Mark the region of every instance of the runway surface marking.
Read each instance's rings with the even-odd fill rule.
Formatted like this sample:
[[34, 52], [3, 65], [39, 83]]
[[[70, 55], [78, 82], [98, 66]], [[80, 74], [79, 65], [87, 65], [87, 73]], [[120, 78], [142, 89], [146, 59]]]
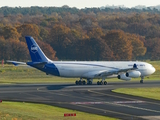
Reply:
[[[65, 94], [59, 93], [57, 93], [61, 91], [57, 90], [59, 91], [53, 90], [42, 90], [39, 88], [37, 88], [37, 91], [50, 93], [51, 94], [61, 95], [66, 96], [77, 98], [91, 100], [93, 100], [94, 99], [95, 101], [95, 98], [94, 96], [93, 99], [92, 99], [90, 98], [92, 97], [87, 98], [87, 96], [85, 96], [86, 98], [79, 97], [77, 96], [73, 96], [69, 94]], [[87, 90], [90, 92], [96, 94], [97, 94], [101, 95], [99, 94], [103, 95], [107, 95], [108, 96], [121, 98], [134, 101], [140, 101], [137, 99], [125, 98], [125, 97], [113, 95], [103, 93], [99, 92], [91, 91], [93, 90]], [[97, 98], [96, 97], [97, 100], [101, 100], [103, 99]], [[54, 93], [52, 92], [55, 91]], [[72, 91], [74, 91], [73, 89]], [[44, 87], [43, 86], [43, 88], [44, 88]], [[56, 93], [55, 94], [55, 92], [56, 92]]]
[[120, 104], [116, 104], [109, 102], [73, 102], [71, 104], [78, 105], [82, 105], [86, 104], [84, 105], [91, 104], [110, 104], [120, 106], [131, 108], [141, 110], [147, 111], [151, 112], [160, 113], [160, 111], [150, 109], [139, 107], [137, 107], [129, 105]]
[[[131, 115], [131, 114], [126, 114], [126, 113], [116, 112], [116, 111], [107, 110], [107, 109], [100, 109], [100, 108], [92, 107], [90, 106], [90, 107], [89, 106], [77, 105], [76, 104], [73, 104], [74, 106], [81, 106], [81, 107], [89, 108], [89, 109], [94, 109], [94, 110], [104, 111], [105, 112], [115, 113], [120, 115], [124, 115], [129, 117], [136, 117], [137, 118], [137, 116], [134, 115]], [[68, 97], [73, 97], [73, 98], [80, 98], [80, 99], [85, 99], [85, 100], [94, 100], [95, 101], [95, 99], [87, 98], [85, 97], [85, 98], [84, 97], [83, 98], [82, 97], [74, 96], [67, 94], [52, 93], [51, 91], [43, 91], [43, 92], [46, 92], [50, 94], [56, 94], [56, 95], [68, 96]], [[110, 105], [111, 103], [110, 102], [105, 102], [105, 104], [109, 104]], [[60, 102], [61, 104], [64, 104], [63, 102]], [[119, 105], [117, 104], [117, 105]], [[66, 102], [65, 102], [66, 103]], [[67, 103], [68, 104], [68, 103]], [[114, 104], [115, 105], [115, 104]]]
[[[123, 106], [124, 107], [132, 108], [132, 109], [138, 109], [138, 110], [149, 111], [150, 112], [160, 113], [160, 111], [157, 111], [157, 110], [147, 109], [147, 108], [142, 108], [142, 107], [135, 107], [130, 105], [118, 104], [118, 103], [114, 103], [114, 102], [98, 102], [96, 101], [96, 102], [78, 102], [78, 104], [72, 104], [77, 102], [71, 102], [71, 104], [76, 105], [76, 106], [82, 106], [82, 107], [90, 108], [90, 109], [95, 109], [95, 110], [106, 111], [111, 113], [116, 113], [116, 114], [125, 115], [125, 116], [132, 116], [132, 117], [135, 117], [134, 115], [131, 115], [131, 114], [121, 113], [121, 112], [111, 111], [111, 110], [107, 110], [107, 109], [100, 109], [101, 108], [91, 107], [91, 106], [84, 106], [84, 104], [87, 105], [87, 104], [108, 104], [111, 105], [112, 104], [112, 105], [116, 105], [116, 106]], [[59, 94], [59, 93], [53, 93], [51, 91], [48, 91], [48, 92], [47, 91], [43, 91], [51, 94], [58, 94], [58, 95], [62, 95], [62, 96], [74, 97], [74, 98], [80, 98], [80, 99], [93, 100], [93, 99], [90, 98], [87, 98], [86, 97], [85, 98], [84, 97], [82, 98], [83, 97], [73, 96], [69, 94]], [[65, 104], [62, 101], [61, 104]], [[129, 98], [125, 98], [125, 99], [129, 99]], [[134, 99], [132, 99], [133, 101]], [[95, 92], [98, 93], [98, 92]], [[94, 100], [95, 101], [95, 99]], [[142, 103], [142, 101], [141, 102]], [[107, 94], [108, 95], [108, 94]], [[113, 96], [113, 95], [112, 95]], [[115, 95], [114, 96], [115, 96]], [[117, 97], [117, 96], [116, 96]], [[119, 97], [119, 96], [118, 96]], [[131, 98], [130, 98], [131, 99]], [[68, 103], [67, 104], [68, 104]], [[136, 117], [137, 117], [137, 116]]]
[[[98, 92], [90, 90], [87, 90], [90, 92], [103, 95], [108, 96], [119, 98], [131, 100], [136, 101], [138, 101], [138, 99], [131, 98], [127, 98], [122, 96], [113, 95], [105, 93]], [[147, 103], [153, 104], [160, 105], [159, 103], [150, 102], [148, 101], [144, 101]], [[146, 97], [145, 99], [147, 99]], [[136, 97], [136, 96], [135, 95], [135, 97]], [[148, 97], [148, 99], [149, 99], [149, 98]]]
[[[160, 111], [149, 109], [140, 107], [136, 107], [129, 105], [115, 104], [116, 103], [106, 102], [102, 102], [105, 104], [112, 104], [113, 105], [126, 107], [136, 109], [147, 111], [153, 112], [160, 113]], [[102, 93], [89, 90], [88, 91], [93, 93], [105, 95], [115, 97], [126, 99], [132, 100], [135, 101], [135, 100], [138, 101], [140, 100], [129, 98], [128, 98], [120, 96], [113, 95]], [[83, 99], [90, 100], [94, 100], [90, 98], [86, 98], [86, 95], [84, 99], [84, 97], [82, 98], [83, 97], [73, 96], [69, 94], [58, 94], [59, 95], [71, 97]], [[45, 92], [52, 94], [56, 94], [58, 93], [52, 93], [52, 91], [47, 91], [39, 90]], [[90, 102], [89, 104], [93, 103], [91, 104], [95, 103], [94, 102]], [[153, 103], [151, 102], [145, 102], [148, 103]], [[98, 101], [94, 101], [96, 102]], [[76, 105], [75, 103], [74, 105]]]
[[105, 113], [107, 112], [117, 114], [126, 116], [130, 117], [134, 117], [138, 118], [139, 116], [128, 114], [114, 111], [103, 109], [93, 107], [89, 106], [79, 105], [75, 105], [78, 106], [86, 108], [93, 109], [97, 110], [102, 111]]
[[130, 106], [132, 105], [121, 104], [117, 104], [120, 106], [131, 108], [142, 110], [147, 111], [158, 113], [160, 113], [160, 111], [149, 109], [140, 107]]
[[40, 90], [43, 88], [47, 88], [45, 87], [39, 87], [38, 86], [37, 91], [49, 91], [47, 90]]
[[[142, 107], [135, 107], [130, 105], [124, 105], [124, 104], [116, 104], [120, 106], [123, 106], [123, 107], [134, 108], [134, 109], [145, 110], [145, 111], [150, 111], [150, 112], [160, 113], [160, 111], [157, 111], [157, 110], [152, 110], [152, 109], [142, 108]], [[95, 92], [95, 91], [87, 90], [94, 93], [97, 93], [97, 94], [102, 94], [107, 96], [112, 96], [113, 97], [114, 96], [114, 97], [123, 98], [123, 99], [131, 99], [131, 100], [136, 100], [136, 99], [126, 98], [121, 96], [111, 95], [110, 94], [100, 93], [100, 92]], [[153, 104], [152, 102], [145, 101], [146, 103], [150, 103], [151, 104], [152, 103]], [[113, 104], [113, 103], [110, 103], [110, 104]], [[154, 104], [155, 104], [155, 103]], [[159, 105], [159, 104], [158, 105]]]
[[130, 104], [141, 103], [145, 103], [145, 101], [114, 101], [114, 103], [119, 104]]
[[135, 107], [130, 105], [118, 104], [117, 103], [115, 104], [111, 102], [71, 102], [71, 104], [78, 105], [82, 105], [86, 104], [84, 105], [91, 104], [110, 104], [120, 106], [131, 108], [142, 110], [153, 112], [160, 113], [160, 111], [148, 109], [140, 107]]
[[147, 120], [160, 120], [160, 116], [141, 116], [141, 118], [143, 118]]
[[107, 103], [110, 104], [108, 103], [119, 104], [136, 104], [145, 103], [145, 101], [121, 101], [107, 102], [101, 101], [99, 102], [72, 102], [69, 104], [103, 104]]
[[[98, 86], [96, 85], [84, 85], [83, 88], [96, 88], [94, 87], [98, 88], [102, 88], [106, 89], [103, 85], [103, 87], [99, 85]], [[82, 88], [81, 84], [80, 86], [68, 86], [65, 88]], [[107, 87], [112, 87], [114, 85], [107, 85]]]
[[[68, 94], [64, 93], [66, 94], [58, 93], [56, 90], [53, 94], [53, 91], [48, 90], [50, 91], [45, 90], [41, 90], [37, 89], [37, 91], [44, 92], [52, 94], [65, 96], [77, 98], [88, 100], [95, 100], [94, 96], [92, 99], [90, 96], [90, 98], [86, 96], [85, 95], [85, 99], [84, 97], [74, 96], [70, 94]], [[101, 100], [103, 99], [97, 98], [95, 99]], [[73, 89], [72, 91], [74, 91]], [[56, 93], [55, 94], [55, 92], [56, 92]]]
[[104, 104], [106, 102], [71, 102], [70, 104], [78, 105], [78, 104], [82, 105], [80, 104], [87, 104], [85, 105], [90, 104]]

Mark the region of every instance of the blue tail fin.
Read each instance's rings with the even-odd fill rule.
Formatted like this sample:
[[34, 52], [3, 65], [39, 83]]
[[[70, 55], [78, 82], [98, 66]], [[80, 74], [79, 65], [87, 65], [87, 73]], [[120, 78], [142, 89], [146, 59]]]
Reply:
[[29, 52], [33, 63], [34, 62], [47, 62], [49, 60], [45, 55], [41, 49], [33, 38], [34, 37], [26, 36], [25, 38], [28, 46]]

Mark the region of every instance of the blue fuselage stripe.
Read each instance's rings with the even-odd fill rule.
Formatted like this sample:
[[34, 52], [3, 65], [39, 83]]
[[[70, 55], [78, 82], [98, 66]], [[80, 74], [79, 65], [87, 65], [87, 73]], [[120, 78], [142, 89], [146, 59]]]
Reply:
[[90, 64], [78, 63], [56, 63], [54, 64], [58, 64], [69, 65], [67, 64], [74, 65], [78, 65], [82, 66], [80, 65], [91, 66], [95, 66], [99, 67], [110, 68], [114, 69], [119, 70], [118, 68], [106, 66], [94, 64]]

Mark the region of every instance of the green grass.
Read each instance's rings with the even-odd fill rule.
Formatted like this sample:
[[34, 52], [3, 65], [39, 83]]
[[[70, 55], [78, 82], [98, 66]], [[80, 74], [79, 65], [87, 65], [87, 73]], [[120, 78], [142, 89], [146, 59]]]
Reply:
[[121, 88], [114, 90], [112, 90], [113, 92], [126, 94], [131, 95], [143, 97], [157, 100], [160, 100], [160, 87], [155, 87], [153, 88]]
[[[51, 106], [47, 105], [39, 104], [26, 103], [18, 102], [3, 102], [1, 103], [0, 104], [0, 120], [90, 120], [116, 120], [115, 118], [111, 118], [103, 116], [91, 114], [86, 113], [82, 112], [80, 112], [73, 110], [65, 109]], [[64, 113], [76, 113], [76, 116], [74, 117], [64, 117]]]
[[[16, 67], [13, 65], [7, 65], [7, 63], [3, 69], [0, 65], [0, 84], [5, 83], [5, 84], [7, 83], [11, 84], [10, 83], [18, 84], [16, 83], [76, 83], [74, 82], [80, 78], [64, 78], [58, 77], [47, 75], [44, 73], [36, 69], [28, 67], [21, 67], [23, 66]], [[160, 78], [160, 61], [147, 61], [147, 62], [152, 64], [156, 69], [156, 72], [152, 75], [148, 77], [145, 78], [145, 80], [159, 80]], [[114, 79], [107, 79], [108, 82], [113, 82], [111, 81], [119, 82], [123, 82], [123, 80], [120, 80], [116, 78], [112, 78]], [[132, 79], [132, 81], [138, 81], [141, 79], [139, 78], [135, 78], [137, 79]], [[94, 80], [94, 82], [97, 82], [97, 80]]]

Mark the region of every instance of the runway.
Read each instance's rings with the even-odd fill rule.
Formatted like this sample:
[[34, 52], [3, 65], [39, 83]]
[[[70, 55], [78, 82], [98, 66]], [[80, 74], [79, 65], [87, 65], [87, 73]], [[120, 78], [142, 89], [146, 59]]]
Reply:
[[0, 100], [15, 101], [19, 101], [37, 103], [42, 103], [70, 109], [86, 112], [96, 114], [112, 117], [116, 118], [129, 120], [129, 119], [133, 120], [142, 119], [160, 119], [160, 101], [156, 100], [153, 100], [140, 97], [136, 97], [129, 95], [125, 95], [111, 92], [112, 89], [121, 88], [144, 87], [159, 87], [160, 85], [160, 81], [145, 81], [144, 85], [139, 83], [140, 82], [117, 82], [115, 83], [113, 82], [108, 85], [81, 85], [77, 86], [72, 84], [63, 84], [65, 85], [57, 84], [28, 84], [6, 85], [0, 85]]

